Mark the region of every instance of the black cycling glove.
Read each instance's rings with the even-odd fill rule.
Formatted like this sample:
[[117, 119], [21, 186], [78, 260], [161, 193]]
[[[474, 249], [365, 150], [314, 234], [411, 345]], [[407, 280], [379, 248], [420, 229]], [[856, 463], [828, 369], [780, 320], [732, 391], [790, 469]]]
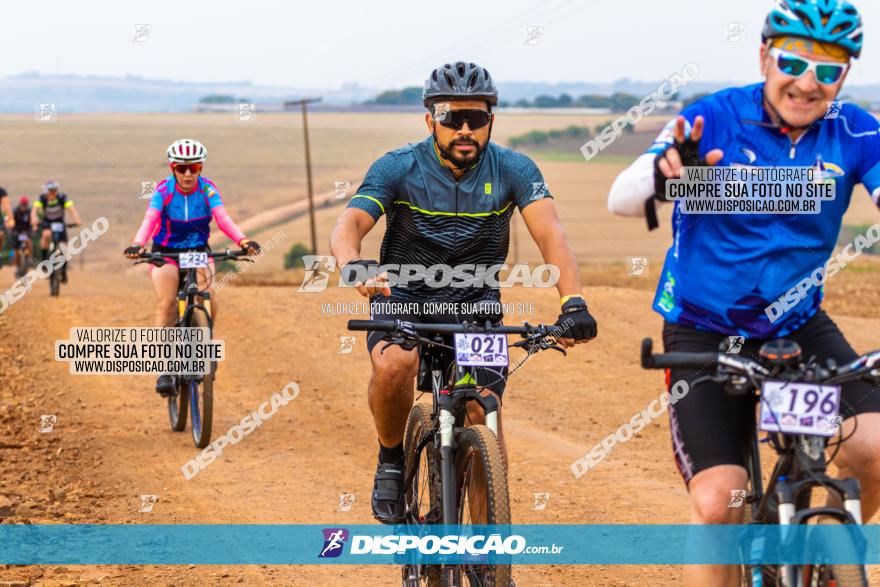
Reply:
[[589, 312], [585, 300], [581, 297], [572, 297], [563, 304], [561, 313], [555, 324], [558, 328], [560, 338], [571, 338], [577, 341], [582, 341], [589, 340], [597, 336], [597, 325], [596, 321]]
[[690, 167], [707, 165], [707, 161], [699, 156], [699, 141], [687, 138], [682, 142], [675, 140], [674, 144], [669, 146], [655, 158], [654, 163], [655, 198], [666, 201], [666, 191], [665, 187], [667, 178], [661, 170], [659, 164], [662, 159], [666, 159], [666, 155], [669, 150], [673, 148], [677, 150], [683, 166]]
[[252, 240], [247, 239], [244, 241], [244, 245], [241, 245], [243, 251], [250, 253], [251, 250], [253, 250], [253, 254], [259, 254], [261, 251], [261, 247], [257, 242]]
[[379, 265], [377, 261], [373, 260], [353, 260], [342, 267], [340, 279], [343, 285], [354, 286], [360, 283], [365, 283], [367, 278], [377, 277], [378, 273], [378, 269]]
[[133, 244], [124, 250], [124, 254], [127, 256], [131, 255], [132, 256], [139, 255], [144, 248], [140, 245]]

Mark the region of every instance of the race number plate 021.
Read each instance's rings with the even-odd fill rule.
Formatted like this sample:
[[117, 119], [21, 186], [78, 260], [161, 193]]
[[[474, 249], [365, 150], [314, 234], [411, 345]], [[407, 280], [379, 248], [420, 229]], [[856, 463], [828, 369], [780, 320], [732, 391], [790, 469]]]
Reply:
[[205, 252], [186, 252], [179, 255], [179, 265], [181, 269], [200, 268], [206, 268], [208, 265], [208, 254]]
[[764, 381], [761, 391], [760, 429], [764, 431], [823, 436], [833, 436], [838, 432], [840, 421], [839, 413], [840, 395], [840, 386], [798, 382], [778, 381]]
[[54, 222], [50, 223], [50, 228], [52, 232], [63, 232], [65, 227], [64, 223], [62, 222]]
[[454, 333], [456, 361], [461, 366], [507, 367], [509, 362], [509, 356], [506, 336], [502, 334], [486, 334]]

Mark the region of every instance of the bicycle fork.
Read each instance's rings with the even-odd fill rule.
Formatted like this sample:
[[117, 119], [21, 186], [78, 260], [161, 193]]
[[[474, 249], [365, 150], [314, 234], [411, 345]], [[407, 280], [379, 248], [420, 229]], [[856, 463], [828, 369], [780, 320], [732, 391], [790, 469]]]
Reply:
[[[778, 513], [780, 526], [799, 525], [805, 524], [809, 517], [821, 514], [825, 514], [841, 518], [839, 509], [832, 507], [820, 507], [797, 510], [798, 495], [808, 488], [821, 485], [814, 479], [806, 478], [794, 482], [781, 478], [776, 485], [776, 494], [778, 501]], [[840, 479], [832, 479], [820, 470], [813, 474], [818, 476], [824, 485], [828, 486], [837, 492], [843, 500], [844, 509], [852, 520], [841, 520], [846, 523], [862, 524], [860, 497], [860, 489], [858, 481], [854, 478]], [[786, 587], [792, 587], [798, 584], [800, 572], [795, 565], [782, 565], [782, 584]], [[783, 531], [782, 537], [784, 541], [786, 535]]]
[[440, 469], [441, 475], [443, 524], [457, 524], [457, 495], [458, 487], [455, 472], [455, 443], [454, 432], [457, 419], [463, 419], [463, 412], [467, 401], [476, 401], [482, 408], [485, 414], [486, 426], [498, 437], [498, 403], [494, 396], [483, 396], [478, 393], [475, 385], [470, 383], [455, 387], [452, 391], [441, 389], [437, 396], [440, 439]]

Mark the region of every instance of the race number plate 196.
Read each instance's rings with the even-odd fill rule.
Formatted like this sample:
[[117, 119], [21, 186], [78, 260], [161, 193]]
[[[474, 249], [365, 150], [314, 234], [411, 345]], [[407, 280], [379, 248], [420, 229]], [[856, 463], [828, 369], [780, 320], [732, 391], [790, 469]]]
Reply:
[[50, 223], [50, 228], [52, 232], [63, 232], [65, 227], [64, 223], [62, 222], [54, 222]]
[[840, 393], [840, 386], [784, 381], [764, 381], [761, 391], [760, 429], [766, 431], [822, 436], [832, 436], [838, 433], [840, 419], [839, 415]]
[[181, 269], [200, 268], [206, 268], [208, 265], [208, 254], [205, 252], [186, 252], [179, 255], [179, 265]]
[[454, 338], [457, 365], [463, 366], [506, 367], [509, 362], [507, 340], [505, 334], [471, 334], [455, 333]]

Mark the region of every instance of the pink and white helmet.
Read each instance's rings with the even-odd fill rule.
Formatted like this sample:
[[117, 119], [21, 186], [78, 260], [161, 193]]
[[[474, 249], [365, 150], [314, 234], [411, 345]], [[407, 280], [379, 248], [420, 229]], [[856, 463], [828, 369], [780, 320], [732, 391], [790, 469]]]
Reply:
[[193, 139], [179, 139], [170, 145], [166, 152], [169, 162], [174, 163], [200, 163], [205, 161], [207, 157], [207, 151], [203, 144]]

